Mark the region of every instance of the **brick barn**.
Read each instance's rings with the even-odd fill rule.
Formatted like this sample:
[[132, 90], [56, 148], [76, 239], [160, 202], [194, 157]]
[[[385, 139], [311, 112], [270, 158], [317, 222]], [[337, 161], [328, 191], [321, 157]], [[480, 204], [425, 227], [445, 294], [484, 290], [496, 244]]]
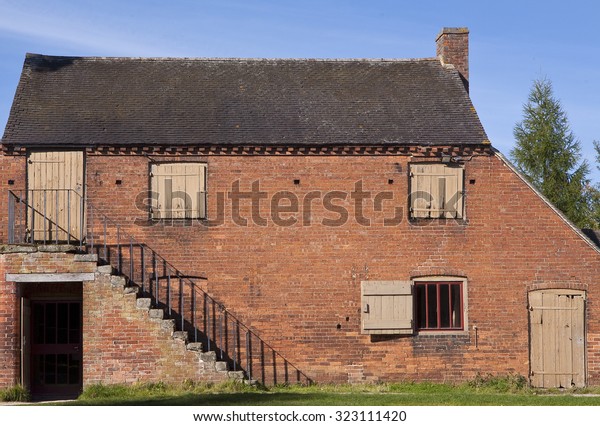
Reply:
[[468, 29], [444, 28], [438, 36], [436, 58], [365, 60], [116, 58], [27, 55], [3, 138], [0, 165], [0, 327], [0, 388], [22, 383], [36, 395], [71, 395], [94, 383], [213, 381], [245, 378], [270, 384], [287, 382], [464, 381], [478, 374], [520, 374], [537, 387], [600, 386], [600, 311], [597, 307], [600, 249], [535, 190], [490, 143], [469, 97]]

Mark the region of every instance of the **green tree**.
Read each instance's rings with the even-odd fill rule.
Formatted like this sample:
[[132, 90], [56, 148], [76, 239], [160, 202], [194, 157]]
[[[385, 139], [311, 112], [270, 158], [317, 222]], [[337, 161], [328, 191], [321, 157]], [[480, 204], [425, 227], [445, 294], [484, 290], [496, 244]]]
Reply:
[[[600, 229], [600, 182], [594, 186], [590, 186], [589, 192], [590, 206], [590, 211], [592, 223], [590, 227], [596, 229]], [[593, 142], [596, 153], [596, 167], [600, 172], [600, 141], [595, 141]]]
[[512, 159], [516, 166], [532, 183], [544, 195], [574, 223], [581, 228], [593, 226], [591, 218], [590, 181], [588, 177], [589, 167], [586, 161], [581, 161], [580, 144], [570, 129], [567, 117], [559, 101], [554, 96], [551, 82], [546, 79], [534, 80], [528, 99], [523, 109], [524, 119], [515, 125], [514, 132], [516, 146], [511, 152]]

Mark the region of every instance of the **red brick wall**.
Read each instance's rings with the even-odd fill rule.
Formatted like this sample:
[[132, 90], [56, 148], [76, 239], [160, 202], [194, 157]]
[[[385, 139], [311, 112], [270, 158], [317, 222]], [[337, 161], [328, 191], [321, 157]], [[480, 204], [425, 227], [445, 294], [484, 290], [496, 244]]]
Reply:
[[15, 385], [20, 379], [19, 360], [20, 354], [19, 347], [20, 343], [17, 305], [18, 301], [15, 284], [4, 280], [6, 268], [5, 256], [0, 255], [0, 388], [9, 387]]
[[[148, 191], [148, 158], [140, 155], [87, 155], [88, 197], [139, 239], [147, 243], [185, 273], [209, 277], [206, 289], [307, 375], [316, 381], [405, 380], [465, 380], [479, 373], [528, 375], [528, 330], [527, 291], [535, 288], [564, 287], [588, 290], [587, 331], [589, 383], [600, 384], [600, 319], [596, 308], [594, 278], [600, 268], [600, 256], [495, 156], [475, 156], [465, 163], [466, 220], [460, 223], [435, 221], [424, 226], [407, 221], [408, 167], [411, 157], [398, 155], [291, 155], [212, 155], [207, 157], [187, 156], [192, 161], [208, 161], [208, 218], [216, 219], [218, 193], [225, 193], [225, 219], [223, 225], [208, 227], [200, 223], [154, 224], [146, 220], [148, 212], [135, 209], [134, 198]], [[468, 331], [451, 335], [426, 335], [376, 338], [360, 334], [360, 280], [404, 280], [427, 275], [467, 276]], [[227, 194], [238, 179], [242, 191], [248, 191], [255, 180], [269, 198], [278, 191], [289, 191], [299, 199], [301, 211], [305, 198], [320, 190], [323, 195], [312, 202], [311, 223], [304, 227], [302, 214], [281, 214], [282, 218], [296, 217], [299, 222], [291, 226], [274, 226], [268, 199], [262, 199], [257, 213], [266, 220], [266, 224], [235, 225], [230, 215], [232, 201]], [[333, 199], [333, 204], [346, 207], [350, 214], [346, 223], [339, 226], [324, 226], [322, 219], [335, 219], [339, 215], [323, 208], [324, 193], [334, 190], [350, 194], [358, 181], [372, 196], [364, 201], [364, 216], [372, 221], [369, 226], [359, 225], [354, 216], [354, 199]], [[402, 222], [394, 226], [383, 226], [383, 219], [394, 216], [394, 207], [403, 208]], [[383, 211], [374, 211], [373, 196], [387, 191], [394, 201], [384, 200]], [[251, 217], [250, 200], [241, 200], [241, 216]], [[477, 348], [473, 326], [478, 328]]]
[[[8, 241], [8, 206], [6, 201], [8, 197], [8, 190], [21, 190], [26, 188], [26, 157], [23, 155], [0, 155], [0, 191], [1, 197], [0, 207], [1, 211], [0, 218], [0, 242], [5, 243]], [[11, 180], [13, 184], [9, 184]]]

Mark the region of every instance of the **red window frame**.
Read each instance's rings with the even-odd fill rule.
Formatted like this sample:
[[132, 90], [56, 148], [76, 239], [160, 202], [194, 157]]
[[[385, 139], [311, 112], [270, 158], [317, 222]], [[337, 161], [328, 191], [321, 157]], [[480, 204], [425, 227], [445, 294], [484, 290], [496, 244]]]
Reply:
[[[464, 322], [463, 281], [420, 281], [415, 283], [415, 299], [416, 329], [420, 331], [435, 331], [458, 330], [464, 330]], [[446, 294], [444, 294], [444, 286], [447, 286]]]

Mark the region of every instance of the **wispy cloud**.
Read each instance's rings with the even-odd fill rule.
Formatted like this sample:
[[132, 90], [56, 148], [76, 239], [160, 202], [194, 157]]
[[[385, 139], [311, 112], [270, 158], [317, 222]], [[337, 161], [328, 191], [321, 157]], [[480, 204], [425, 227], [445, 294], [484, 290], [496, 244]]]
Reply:
[[33, 44], [38, 44], [48, 46], [59, 46], [65, 50], [72, 51], [79, 51], [83, 54], [105, 55], [150, 56], [165, 56], [177, 54], [172, 47], [162, 47], [159, 39], [153, 40], [152, 34], [145, 34], [141, 37], [137, 36], [126, 26], [118, 28], [112, 20], [112, 25], [106, 24], [110, 20], [103, 21], [101, 16], [94, 17], [78, 14], [76, 10], [50, 9], [47, 4], [25, 4], [9, 1], [0, 1], [0, 38], [4, 34], [27, 39]]

